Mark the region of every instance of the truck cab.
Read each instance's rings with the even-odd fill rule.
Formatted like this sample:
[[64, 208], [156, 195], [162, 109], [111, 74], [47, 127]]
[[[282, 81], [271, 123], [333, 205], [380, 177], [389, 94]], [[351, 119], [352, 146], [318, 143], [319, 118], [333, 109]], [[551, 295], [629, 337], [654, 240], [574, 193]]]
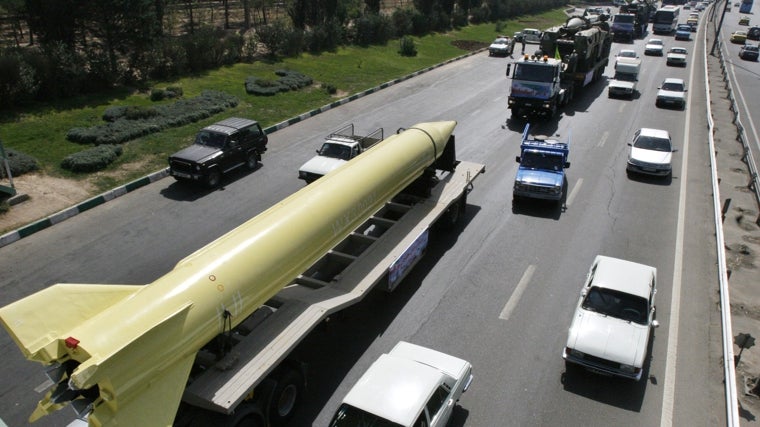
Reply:
[[533, 115], [544, 115], [552, 117], [556, 114], [559, 107], [563, 103], [565, 96], [565, 90], [561, 85], [562, 61], [547, 56], [525, 55], [514, 63], [514, 72], [512, 76], [508, 105], [514, 116]]
[[569, 142], [561, 142], [555, 139], [529, 135], [530, 125], [526, 124], [522, 139], [520, 156], [516, 156], [516, 160], [519, 164], [513, 188], [513, 201], [515, 202], [523, 198], [530, 198], [555, 201], [561, 203], [564, 195], [566, 184], [565, 169], [569, 168], [571, 163], [567, 161], [569, 154]]

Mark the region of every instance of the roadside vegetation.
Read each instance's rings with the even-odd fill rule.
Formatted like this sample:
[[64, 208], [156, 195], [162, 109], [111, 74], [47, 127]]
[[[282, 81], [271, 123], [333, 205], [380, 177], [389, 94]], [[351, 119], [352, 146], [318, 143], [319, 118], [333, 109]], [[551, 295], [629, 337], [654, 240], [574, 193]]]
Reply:
[[[381, 45], [343, 46], [321, 53], [300, 53], [294, 56], [263, 57], [251, 62], [232, 64], [182, 77], [144, 82], [137, 89], [124, 85], [110, 90], [68, 97], [45, 103], [35, 103], [0, 112], [0, 138], [5, 147], [34, 158], [41, 173], [77, 180], [87, 180], [99, 191], [104, 191], [165, 167], [168, 155], [189, 144], [199, 128], [225, 117], [238, 116], [256, 119], [265, 127], [331, 103], [339, 99], [486, 46], [499, 34], [511, 34], [525, 27], [545, 28], [565, 21], [564, 9], [555, 9], [538, 15], [523, 16], [512, 20], [470, 25], [447, 32], [430, 33], [422, 36], [404, 36], [412, 41], [416, 55], [401, 55], [402, 39], [392, 39]], [[128, 108], [139, 113], [174, 104], [179, 100], [197, 97], [208, 91], [222, 92], [237, 98], [239, 102], [218, 113], [178, 127], [170, 127], [121, 143], [119, 150], [92, 150], [93, 145], [74, 142], [66, 138], [72, 129], [86, 129], [105, 124], [105, 118], [117, 108]], [[246, 92], [246, 82], [276, 80], [284, 70], [306, 76], [313, 81], [309, 86], [268, 96], [257, 96]], [[100, 172], [94, 174], [86, 167], [70, 168], [72, 155], [85, 151], [85, 157], [102, 152], [107, 154], [112, 162]]]

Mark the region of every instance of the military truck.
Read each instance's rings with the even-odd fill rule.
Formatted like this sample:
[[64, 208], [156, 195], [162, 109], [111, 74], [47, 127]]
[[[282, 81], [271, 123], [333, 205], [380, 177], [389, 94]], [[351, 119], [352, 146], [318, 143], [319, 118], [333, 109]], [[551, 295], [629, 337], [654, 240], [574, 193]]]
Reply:
[[580, 92], [591, 83], [599, 80], [608, 64], [612, 41], [608, 23], [604, 20], [593, 24], [586, 18], [579, 16], [572, 16], [561, 26], [548, 29], [543, 32], [539, 50], [536, 54], [526, 55], [507, 67], [507, 76], [510, 77], [511, 65], [514, 65], [508, 103], [513, 118], [539, 116], [551, 118], [555, 116], [560, 108], [572, 100], [576, 92]]
[[526, 124], [524, 130], [520, 147], [521, 155], [516, 157], [516, 161], [520, 164], [515, 179], [513, 190], [513, 202], [515, 203], [524, 198], [528, 198], [555, 201], [561, 204], [564, 195], [566, 186], [565, 169], [569, 168], [571, 164], [567, 161], [569, 154], [569, 142], [561, 142], [557, 140], [539, 136], [530, 136], [530, 124]]
[[[612, 30], [614, 34], [615, 38], [622, 37], [633, 39], [634, 38], [642, 37], [645, 32], [650, 21], [650, 17], [656, 12], [656, 2], [653, 0], [634, 0], [620, 6], [619, 11], [620, 14], [628, 14], [633, 15], [633, 21], [629, 29], [621, 29], [620, 35], [615, 27], [615, 21], [613, 18], [613, 26]], [[626, 32], [633, 31], [632, 34]]]

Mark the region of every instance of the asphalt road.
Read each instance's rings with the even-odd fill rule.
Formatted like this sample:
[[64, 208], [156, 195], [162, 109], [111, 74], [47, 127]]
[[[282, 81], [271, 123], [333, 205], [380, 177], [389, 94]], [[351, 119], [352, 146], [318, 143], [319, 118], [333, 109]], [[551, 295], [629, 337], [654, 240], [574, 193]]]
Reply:
[[[308, 398], [291, 425], [325, 425], [341, 399], [371, 362], [401, 339], [428, 346], [471, 360], [476, 380], [460, 402], [451, 426], [560, 425], [695, 425], [721, 425], [724, 418], [719, 326], [715, 303], [717, 289], [706, 128], [698, 125], [705, 117], [703, 67], [692, 40], [687, 69], [666, 67], [664, 58], [645, 57], [637, 100], [607, 99], [605, 81], [597, 82], [556, 120], [536, 125], [538, 132], [572, 138], [567, 206], [562, 210], [540, 204], [512, 205], [511, 195], [522, 124], [507, 121], [505, 59], [479, 54], [440, 68], [276, 132], [260, 169], [231, 177], [219, 191], [200, 191], [165, 179], [0, 249], [0, 307], [54, 283], [150, 283], [187, 255], [302, 187], [296, 176], [298, 166], [311, 157], [325, 135], [344, 124], [354, 122], [358, 132], [384, 127], [387, 133], [423, 121], [456, 119], [458, 158], [486, 163], [487, 173], [477, 179], [460, 233], [435, 236], [428, 254], [394, 294], [373, 293], [312, 333], [295, 352], [310, 366]], [[657, 317], [661, 325], [655, 332], [644, 380], [634, 383], [583, 373], [566, 375], [561, 355], [574, 305], [589, 265], [597, 253], [624, 258], [658, 267]], [[0, 334], [0, 417], [10, 426], [22, 426], [42, 394], [36, 388], [46, 380], [40, 366], [25, 361], [7, 334]], [[630, 179], [625, 175], [626, 144], [640, 126], [669, 129], [677, 147], [672, 180]], [[687, 78], [690, 101], [686, 111], [655, 109], [654, 99], [658, 83], [670, 76]], [[61, 427], [72, 417], [68, 408], [36, 425]], [[633, 47], [642, 53], [643, 40], [636, 40]], [[511, 311], [504, 310], [510, 300], [516, 303]], [[666, 36], [666, 47], [676, 44]]]

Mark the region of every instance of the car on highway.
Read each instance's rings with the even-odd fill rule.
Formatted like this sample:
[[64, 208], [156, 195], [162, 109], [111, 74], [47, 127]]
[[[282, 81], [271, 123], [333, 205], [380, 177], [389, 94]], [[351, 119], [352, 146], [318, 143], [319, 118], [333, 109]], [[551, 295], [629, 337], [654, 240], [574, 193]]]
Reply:
[[683, 109], [686, 104], [686, 86], [684, 80], [679, 78], [666, 78], [663, 83], [658, 89], [656, 100], [656, 107], [669, 106], [673, 105]]
[[570, 327], [563, 355], [568, 371], [573, 365], [578, 365], [590, 371], [605, 375], [621, 377], [638, 381], [642, 379], [652, 329], [659, 326], [655, 317], [655, 302], [657, 271], [655, 267], [617, 258], [598, 255], [592, 264], [580, 293]]
[[401, 341], [389, 353], [381, 355], [359, 379], [343, 400], [328, 426], [337, 427], [375, 426], [382, 427], [444, 427], [448, 422], [456, 403], [472, 382], [472, 365], [465, 360], [425, 347]]
[[747, 35], [747, 39], [749, 40], [760, 41], [760, 26], [753, 26], [748, 30]]
[[756, 45], [746, 44], [740, 48], [739, 57], [744, 60], [757, 61], [760, 52], [760, 48]]
[[664, 48], [662, 39], [649, 39], [645, 46], [645, 52], [644, 50], [645, 55], [651, 55], [662, 56]]
[[675, 36], [675, 40], [684, 40], [689, 41], [691, 36], [692, 26], [687, 24], [679, 24], [676, 29]]
[[678, 151], [672, 147], [671, 138], [669, 132], [664, 130], [649, 128], [640, 128], [634, 135], [633, 142], [628, 144], [631, 148], [629, 149], [626, 171], [629, 176], [634, 173], [666, 177], [672, 175], [672, 152]]
[[669, 48], [666, 58], [666, 65], [684, 66], [685, 67], [687, 63], [687, 56], [688, 52], [686, 48], [677, 46]]
[[631, 49], [622, 49], [614, 56], [616, 57], [615, 66], [617, 65], [618, 60], [622, 59], [625, 60], [627, 59], [634, 60], [638, 58], [638, 55], [636, 51]]
[[512, 54], [514, 50], [515, 43], [514, 39], [511, 39], [505, 36], [498, 36], [488, 48], [489, 56], [507, 56]]
[[695, 10], [699, 11], [703, 11], [706, 7], [707, 6], [703, 3], [699, 3], [695, 8]]
[[745, 15], [745, 16], [740, 17], [739, 21], [739, 25], [749, 26], [750, 24], [750, 17]]
[[731, 34], [730, 39], [731, 42], [734, 43], [744, 44], [746, 42], [747, 38], [747, 31], [743, 31], [739, 30], [741, 31], [736, 31]]

